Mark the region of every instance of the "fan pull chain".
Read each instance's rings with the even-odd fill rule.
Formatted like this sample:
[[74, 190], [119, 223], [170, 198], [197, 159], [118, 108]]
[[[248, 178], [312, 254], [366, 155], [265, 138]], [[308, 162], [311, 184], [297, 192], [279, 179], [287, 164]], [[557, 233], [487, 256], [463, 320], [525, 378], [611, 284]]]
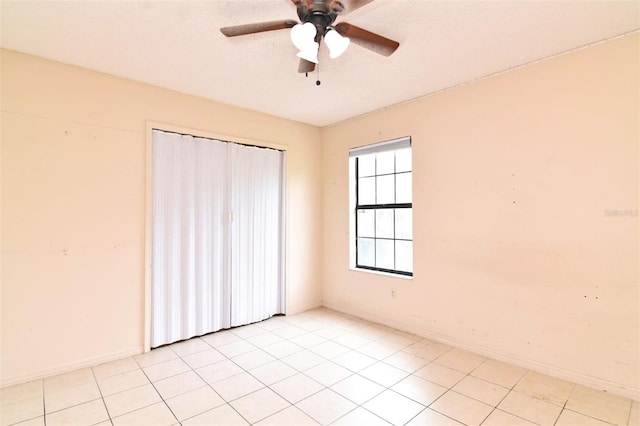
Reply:
[[319, 62], [316, 67], [317, 75], [316, 85], [319, 86], [321, 83], [319, 75], [320, 67]]

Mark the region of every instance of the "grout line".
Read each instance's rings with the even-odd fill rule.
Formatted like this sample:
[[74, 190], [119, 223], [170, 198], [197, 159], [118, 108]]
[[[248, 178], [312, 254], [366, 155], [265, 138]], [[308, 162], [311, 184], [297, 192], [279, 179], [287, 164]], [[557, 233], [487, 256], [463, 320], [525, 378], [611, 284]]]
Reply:
[[108, 419], [112, 424], [111, 417], [108, 407], [107, 407], [105, 399], [94, 371], [92, 366], [91, 368], [90, 366], [90, 370], [97, 388], [99, 392], [101, 401], [102, 401], [104, 407], [107, 414]]

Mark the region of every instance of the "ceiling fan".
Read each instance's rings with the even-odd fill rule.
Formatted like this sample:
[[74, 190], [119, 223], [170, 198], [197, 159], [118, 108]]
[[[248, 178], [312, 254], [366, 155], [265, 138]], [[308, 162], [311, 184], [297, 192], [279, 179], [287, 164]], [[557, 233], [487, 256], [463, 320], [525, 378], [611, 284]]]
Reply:
[[224, 27], [219, 30], [227, 37], [232, 37], [268, 31], [292, 28], [292, 42], [301, 50], [297, 56], [301, 58], [297, 72], [304, 73], [314, 71], [317, 61], [317, 54], [320, 42], [323, 38], [329, 48], [331, 57], [338, 57], [346, 48], [350, 41], [372, 51], [388, 57], [399, 47], [399, 43], [346, 22], [341, 22], [333, 25], [337, 18], [372, 2], [374, 0], [289, 0], [296, 6], [300, 24], [294, 20], [285, 20], [264, 22]]

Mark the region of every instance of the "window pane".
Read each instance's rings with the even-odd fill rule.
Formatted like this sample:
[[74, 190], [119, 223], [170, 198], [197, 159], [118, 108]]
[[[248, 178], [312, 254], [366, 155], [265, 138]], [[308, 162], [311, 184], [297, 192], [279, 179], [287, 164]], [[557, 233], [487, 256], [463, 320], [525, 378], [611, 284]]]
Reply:
[[358, 210], [357, 223], [357, 237], [368, 237], [375, 238], [375, 220], [374, 222], [375, 214], [375, 210]]
[[376, 264], [375, 266], [379, 268], [390, 269], [390, 270], [394, 269], [394, 240], [376, 240], [376, 251], [375, 255], [376, 259]]
[[358, 156], [358, 176], [360, 177], [371, 176], [375, 175], [375, 154], [367, 154], [369, 155]]
[[412, 174], [411, 172], [396, 174], [396, 184], [397, 190], [395, 203], [412, 203]]
[[376, 238], [394, 238], [394, 214], [393, 209], [380, 209], [375, 211], [376, 220], [375, 224]]
[[404, 241], [395, 241], [396, 255], [396, 270], [408, 272], [413, 272], [413, 257], [412, 242]]
[[375, 204], [375, 177], [370, 177], [368, 178], [362, 178], [358, 179], [358, 204], [360, 205]]
[[403, 149], [396, 152], [396, 167], [395, 171], [399, 172], [412, 171], [412, 164], [411, 149]]
[[389, 152], [377, 153], [376, 173], [377, 175], [394, 173], [394, 151]]
[[395, 238], [400, 239], [412, 240], [412, 209], [408, 208], [403, 209], [395, 209]]
[[379, 204], [393, 204], [395, 196], [394, 186], [394, 175], [389, 175], [385, 176], [377, 176], [377, 183], [376, 194], [377, 192], [376, 203]]
[[357, 250], [358, 254], [357, 261], [358, 265], [363, 266], [368, 266], [375, 267], [375, 240], [367, 238], [358, 238], [357, 241], [358, 245]]

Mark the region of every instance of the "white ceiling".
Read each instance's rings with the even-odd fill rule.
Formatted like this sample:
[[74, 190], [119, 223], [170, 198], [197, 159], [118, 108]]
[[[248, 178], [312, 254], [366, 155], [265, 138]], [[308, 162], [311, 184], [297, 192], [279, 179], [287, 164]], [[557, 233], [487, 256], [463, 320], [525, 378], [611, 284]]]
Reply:
[[320, 51], [320, 86], [315, 85], [316, 73], [307, 78], [297, 73], [298, 59], [287, 29], [233, 38], [223, 37], [218, 27], [281, 19], [298, 19], [291, 0], [131, 1], [9, 1], [1, 0], [1, 47], [91, 69], [318, 126], [325, 126], [498, 72], [640, 29], [640, 1], [468, 1], [378, 0], [336, 20], [346, 21], [400, 42], [400, 48], [388, 59], [354, 44], [339, 59], [329, 59], [326, 49]]

